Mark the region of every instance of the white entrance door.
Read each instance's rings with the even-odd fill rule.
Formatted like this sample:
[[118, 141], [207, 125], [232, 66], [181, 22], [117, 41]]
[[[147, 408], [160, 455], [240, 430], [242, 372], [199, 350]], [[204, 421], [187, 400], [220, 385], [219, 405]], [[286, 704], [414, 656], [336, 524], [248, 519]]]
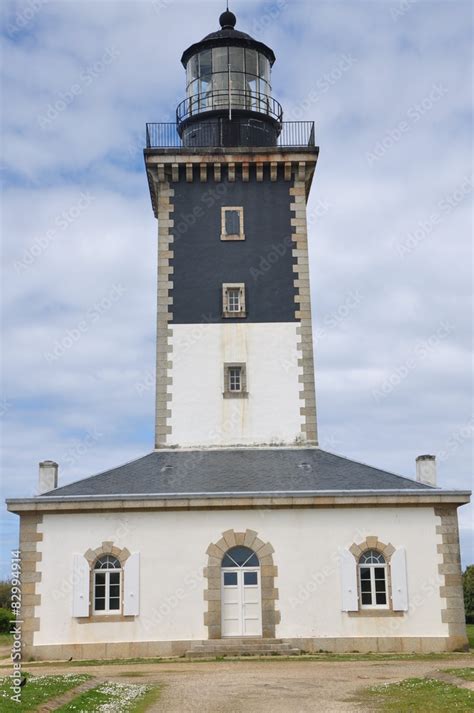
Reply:
[[246, 568], [223, 568], [221, 572], [222, 582], [221, 592], [222, 618], [222, 637], [243, 636], [262, 636], [262, 618], [260, 572], [260, 567]]

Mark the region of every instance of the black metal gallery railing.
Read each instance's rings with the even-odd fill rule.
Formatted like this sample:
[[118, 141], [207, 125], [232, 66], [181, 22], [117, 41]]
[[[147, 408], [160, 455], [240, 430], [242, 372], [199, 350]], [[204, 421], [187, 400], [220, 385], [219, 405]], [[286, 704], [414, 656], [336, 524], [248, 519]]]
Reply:
[[[256, 122], [250, 119], [247, 123], [240, 121], [235, 123], [235, 130], [232, 134], [233, 140], [229, 140], [229, 127], [215, 122], [199, 122], [181, 137], [177, 123], [146, 123], [146, 145], [147, 149], [160, 148], [175, 148], [180, 149], [188, 147], [199, 148], [221, 147], [253, 145], [258, 146], [264, 146], [268, 145], [262, 132], [262, 143], [257, 141], [250, 144], [246, 141], [246, 132], [257, 130]], [[311, 121], [280, 122], [278, 134], [274, 145], [281, 148], [315, 147], [315, 124]]]
[[176, 112], [176, 119], [179, 124], [184, 121], [201, 113], [209, 111], [224, 110], [231, 114], [232, 110], [242, 110], [256, 112], [270, 117], [279, 122], [282, 122], [283, 112], [281, 104], [274, 98], [263, 93], [246, 90], [239, 90], [234, 88], [230, 90], [226, 89], [210, 91], [189, 97], [182, 101], [178, 106]]

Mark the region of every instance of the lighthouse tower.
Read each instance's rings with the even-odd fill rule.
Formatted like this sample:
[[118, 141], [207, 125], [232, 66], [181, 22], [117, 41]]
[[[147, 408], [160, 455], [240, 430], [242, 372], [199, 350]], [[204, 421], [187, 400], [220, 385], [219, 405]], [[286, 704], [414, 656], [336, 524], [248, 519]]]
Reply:
[[158, 220], [158, 292], [157, 329], [156, 448], [317, 445], [316, 411], [309, 275], [306, 206], [318, 155], [312, 122], [284, 122], [282, 106], [272, 97], [271, 76], [275, 55], [270, 47], [235, 29], [236, 16], [227, 10], [220, 17], [221, 29], [186, 49], [181, 59], [186, 72], [186, 97], [177, 107], [175, 124], [148, 124], [145, 159], [153, 209]]

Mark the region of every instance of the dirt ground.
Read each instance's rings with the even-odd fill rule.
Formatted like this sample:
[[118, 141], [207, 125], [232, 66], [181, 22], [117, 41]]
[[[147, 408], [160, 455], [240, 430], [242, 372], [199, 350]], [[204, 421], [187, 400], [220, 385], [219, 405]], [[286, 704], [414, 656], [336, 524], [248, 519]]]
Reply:
[[457, 655], [440, 660], [422, 661], [305, 661], [301, 660], [283, 661], [193, 662], [176, 663], [107, 665], [92, 667], [75, 667], [72, 663], [69, 667], [42, 666], [38, 668], [24, 664], [24, 670], [41, 675], [53, 673], [78, 672], [88, 673], [102, 680], [156, 684], [162, 687], [161, 699], [149, 709], [149, 713], [306, 713], [359, 712], [365, 709], [352, 700], [358, 689], [372, 685], [399, 681], [409, 677], [424, 677], [441, 669], [472, 666], [474, 660], [468, 655]]

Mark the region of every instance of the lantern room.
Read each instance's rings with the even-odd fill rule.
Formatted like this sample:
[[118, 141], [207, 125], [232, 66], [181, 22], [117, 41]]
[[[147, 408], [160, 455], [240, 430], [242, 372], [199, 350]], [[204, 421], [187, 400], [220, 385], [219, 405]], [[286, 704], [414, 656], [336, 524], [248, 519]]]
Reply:
[[276, 146], [283, 115], [282, 107], [271, 95], [271, 71], [275, 58], [272, 49], [248, 35], [235, 29], [236, 17], [232, 12], [226, 10], [220, 17], [221, 29], [205, 37], [202, 41], [191, 46], [183, 54], [181, 61], [186, 70], [186, 99], [177, 106], [177, 124], [184, 146]]

